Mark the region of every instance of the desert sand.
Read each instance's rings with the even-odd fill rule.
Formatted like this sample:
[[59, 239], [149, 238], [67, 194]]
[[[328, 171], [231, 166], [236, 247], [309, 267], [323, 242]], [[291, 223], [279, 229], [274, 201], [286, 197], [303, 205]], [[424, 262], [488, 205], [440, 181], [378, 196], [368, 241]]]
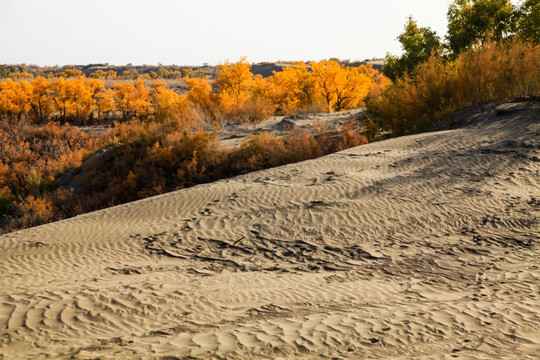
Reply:
[[436, 131], [377, 142], [316, 159], [224, 180], [162, 195], [0, 237], [0, 359], [42, 358], [109, 359], [153, 358], [284, 359], [456, 359], [540, 359], [540, 102], [517, 101], [490, 104], [460, 112]]

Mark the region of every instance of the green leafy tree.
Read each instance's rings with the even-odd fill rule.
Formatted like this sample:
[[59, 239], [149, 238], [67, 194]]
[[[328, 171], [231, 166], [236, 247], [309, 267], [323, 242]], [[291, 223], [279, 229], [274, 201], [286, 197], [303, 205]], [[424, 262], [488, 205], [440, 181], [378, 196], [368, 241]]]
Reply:
[[455, 0], [450, 5], [447, 15], [448, 21], [448, 32], [447, 36], [448, 46], [454, 57], [472, 46], [481, 45], [488, 39], [497, 41], [503, 39], [512, 33], [515, 18], [514, 7], [509, 0]]
[[534, 44], [540, 44], [540, 0], [526, 0], [515, 11], [516, 32], [520, 38], [527, 42], [531, 42]]
[[7, 78], [12, 73], [17, 72], [18, 68], [12, 65], [11, 65], [4, 64], [0, 65], [0, 78]]
[[409, 17], [405, 26], [403, 33], [397, 38], [402, 45], [405, 54], [400, 57], [388, 54], [386, 58], [386, 63], [382, 71], [388, 77], [394, 82], [397, 78], [403, 77], [406, 73], [410, 74], [414, 74], [416, 66], [427, 61], [432, 54], [440, 55], [442, 52], [442, 46], [439, 38], [434, 31], [427, 27], [419, 27], [416, 21], [411, 17]]

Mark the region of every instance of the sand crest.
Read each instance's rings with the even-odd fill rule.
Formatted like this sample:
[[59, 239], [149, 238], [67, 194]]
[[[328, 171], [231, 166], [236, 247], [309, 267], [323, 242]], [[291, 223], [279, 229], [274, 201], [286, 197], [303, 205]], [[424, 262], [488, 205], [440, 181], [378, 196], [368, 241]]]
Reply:
[[540, 355], [540, 103], [517, 101], [503, 104], [493, 103], [460, 113], [440, 128], [445, 130], [378, 142], [320, 158], [174, 192], [0, 237], [0, 358], [162, 358], [314, 358], [537, 359]]

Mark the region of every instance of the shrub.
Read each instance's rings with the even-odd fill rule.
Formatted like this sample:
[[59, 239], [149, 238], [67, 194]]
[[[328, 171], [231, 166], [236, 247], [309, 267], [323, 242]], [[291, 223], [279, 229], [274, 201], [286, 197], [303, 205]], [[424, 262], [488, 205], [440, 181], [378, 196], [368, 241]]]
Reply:
[[51, 192], [56, 185], [54, 179], [72, 168], [79, 167], [82, 163], [84, 157], [102, 145], [102, 139], [96, 134], [88, 134], [79, 130], [75, 127], [53, 123], [49, 123], [43, 126], [37, 126], [26, 120], [20, 120], [15, 126], [9, 122], [0, 122], [0, 167], [0, 217], [10, 217], [10, 223], [6, 228], [13, 229], [31, 226], [61, 218], [66, 214], [62, 211], [57, 211]]
[[360, 133], [358, 124], [351, 120], [344, 123], [339, 131], [335, 147], [332, 152], [344, 150], [350, 148], [369, 143], [367, 139], [364, 135]]
[[45, 223], [54, 220], [54, 208], [51, 202], [44, 198], [31, 195], [23, 200], [19, 201], [14, 204], [15, 212], [17, 216], [11, 221], [10, 227], [17, 228], [25, 228]]
[[272, 116], [275, 110], [275, 106], [267, 100], [259, 97], [260, 98], [249, 98], [243, 101], [239, 106], [226, 109], [221, 112], [222, 120], [226, 122], [243, 122], [247, 123], [252, 122], [256, 123], [268, 118], [268, 117]]
[[300, 161], [314, 158], [324, 155], [318, 142], [313, 136], [309, 136], [305, 129], [294, 128], [285, 138], [285, 142], [287, 149], [288, 160], [292, 162]]
[[235, 172], [244, 173], [284, 164], [286, 159], [286, 150], [284, 142], [278, 138], [265, 132], [247, 139], [238, 149], [230, 154], [231, 170]]

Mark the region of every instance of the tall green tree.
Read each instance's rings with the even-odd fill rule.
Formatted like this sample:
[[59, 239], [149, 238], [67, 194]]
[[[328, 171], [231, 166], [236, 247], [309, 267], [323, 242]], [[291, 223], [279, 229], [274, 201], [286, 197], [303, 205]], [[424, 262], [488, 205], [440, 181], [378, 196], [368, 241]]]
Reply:
[[515, 11], [516, 32], [519, 37], [525, 41], [535, 44], [540, 44], [540, 0], [526, 0]]
[[394, 82], [397, 78], [403, 77], [406, 73], [410, 74], [414, 74], [416, 66], [428, 60], [430, 56], [434, 53], [439, 56], [442, 52], [442, 46], [439, 38], [434, 31], [427, 27], [419, 27], [416, 21], [411, 17], [409, 17], [402, 33], [397, 38], [401, 44], [405, 54], [399, 57], [389, 54], [386, 57], [386, 63], [382, 71], [388, 77]]
[[458, 54], [472, 46], [481, 45], [488, 39], [498, 41], [510, 35], [515, 27], [514, 24], [515, 18], [514, 7], [509, 0], [455, 0], [450, 5], [447, 15], [448, 21], [448, 32], [447, 36], [448, 46], [453, 56], [457, 56]]

